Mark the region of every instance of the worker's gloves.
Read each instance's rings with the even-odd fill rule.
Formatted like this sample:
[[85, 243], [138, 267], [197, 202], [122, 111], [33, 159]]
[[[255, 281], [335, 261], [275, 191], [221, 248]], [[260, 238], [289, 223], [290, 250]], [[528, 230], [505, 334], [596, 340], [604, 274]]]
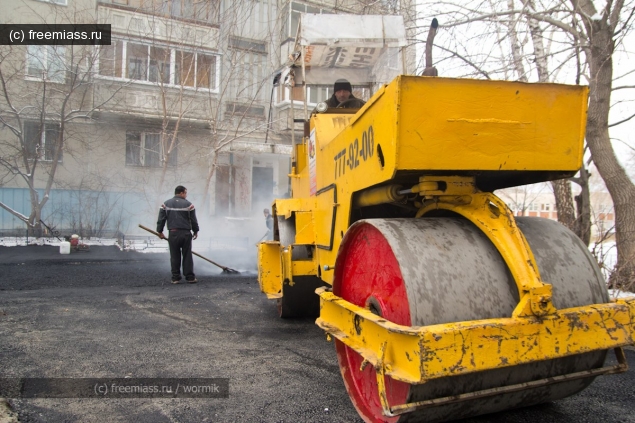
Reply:
[[197, 233], [194, 233], [192, 238], [193, 240], [197, 239], [197, 235], [198, 237]]

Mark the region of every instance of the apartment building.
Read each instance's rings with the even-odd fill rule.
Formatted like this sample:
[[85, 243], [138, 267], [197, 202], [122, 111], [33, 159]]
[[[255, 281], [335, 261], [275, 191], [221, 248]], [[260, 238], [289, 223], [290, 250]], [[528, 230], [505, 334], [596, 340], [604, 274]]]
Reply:
[[[330, 86], [274, 87], [276, 73], [288, 61], [301, 13], [405, 14], [406, 22], [414, 17], [414, 1], [348, 1], [217, 0], [0, 0], [4, 13], [2, 23], [110, 24], [112, 41], [109, 46], [4, 46], [2, 72], [7, 84], [7, 95], [0, 108], [3, 124], [0, 130], [0, 201], [13, 211], [0, 209], [0, 233], [23, 232], [26, 226], [19, 215], [30, 216], [34, 201], [48, 200], [32, 221], [43, 221], [47, 226], [88, 235], [108, 235], [134, 232], [137, 223], [154, 221], [159, 203], [172, 195], [175, 185], [184, 184], [202, 219], [221, 229], [228, 218], [240, 219], [261, 218], [261, 211], [275, 198], [288, 194], [292, 130], [300, 136], [301, 125], [289, 119], [290, 108], [301, 108], [305, 95], [310, 106], [330, 96]], [[371, 93], [369, 87], [355, 87], [356, 95], [367, 99]], [[407, 52], [411, 69], [414, 62], [414, 49]]]

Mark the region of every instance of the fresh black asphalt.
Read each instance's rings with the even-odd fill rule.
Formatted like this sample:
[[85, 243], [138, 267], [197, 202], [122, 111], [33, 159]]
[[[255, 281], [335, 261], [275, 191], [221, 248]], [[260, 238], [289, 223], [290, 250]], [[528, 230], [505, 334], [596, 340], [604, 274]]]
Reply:
[[[312, 320], [285, 320], [278, 318], [274, 305], [260, 291], [253, 271], [236, 276], [221, 275], [216, 267], [194, 258], [198, 284], [170, 285], [169, 256], [164, 253], [123, 252], [116, 247], [91, 247], [89, 251], [60, 256], [58, 248], [49, 246], [0, 247], [0, 378], [37, 377], [58, 378], [225, 377], [230, 379], [230, 396], [225, 399], [157, 398], [125, 399], [38, 399], [8, 398], [9, 404], [23, 422], [361, 422], [342, 384], [334, 347]], [[623, 374], [598, 378], [588, 389], [573, 397], [529, 408], [470, 419], [463, 422], [551, 422], [555, 423], [606, 422], [635, 422], [635, 378], [633, 370]], [[635, 366], [635, 351], [627, 350], [627, 358]]]

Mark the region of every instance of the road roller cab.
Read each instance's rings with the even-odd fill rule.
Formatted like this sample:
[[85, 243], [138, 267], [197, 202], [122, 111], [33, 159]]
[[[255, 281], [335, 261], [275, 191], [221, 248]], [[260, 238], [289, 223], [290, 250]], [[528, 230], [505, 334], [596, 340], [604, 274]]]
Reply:
[[[410, 76], [400, 75], [383, 85], [376, 82], [384, 55], [399, 47], [406, 32], [386, 36], [387, 17], [350, 17], [374, 20], [372, 27], [381, 29], [376, 36], [364, 34], [361, 46], [347, 45], [354, 37], [336, 46], [321, 41], [319, 28], [329, 29], [317, 15], [302, 16], [291, 78], [296, 84], [322, 75], [318, 65], [329, 65], [327, 73], [351, 63], [356, 52], [373, 50], [355, 68], [353, 86], [365, 83], [373, 93], [361, 110], [317, 110], [309, 116], [305, 104], [306, 136], [295, 144], [291, 175], [292, 197], [274, 201], [274, 240], [259, 244], [259, 281], [262, 291], [277, 302], [281, 317], [316, 316], [316, 323], [334, 340], [344, 383], [353, 403], [365, 421], [445, 421], [563, 398], [584, 389], [597, 375], [624, 371], [627, 367], [620, 347], [633, 343], [635, 301], [610, 302], [603, 278], [587, 248], [577, 237], [557, 222], [536, 218], [515, 218], [505, 203], [492, 193], [496, 189], [574, 176], [582, 162], [588, 88], [577, 86]], [[619, 365], [604, 367], [605, 354], [614, 348]], [[332, 20], [346, 18], [328, 15], [329, 24], [346, 25]]]

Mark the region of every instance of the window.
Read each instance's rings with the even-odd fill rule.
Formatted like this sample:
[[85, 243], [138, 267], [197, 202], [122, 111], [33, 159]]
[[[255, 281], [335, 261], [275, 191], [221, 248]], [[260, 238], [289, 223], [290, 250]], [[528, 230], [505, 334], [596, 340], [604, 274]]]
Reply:
[[110, 45], [100, 46], [99, 57], [99, 74], [101, 75], [120, 78], [122, 77], [122, 59], [123, 43], [120, 41], [114, 41], [114, 39]]
[[[172, 140], [172, 135], [168, 133], [164, 134], [163, 141], [161, 133], [127, 131], [126, 136], [126, 166], [161, 167], [166, 157], [168, 147]], [[177, 166], [178, 138], [175, 142], [175, 147], [169, 155], [168, 162], [168, 166]]]
[[226, 111], [229, 117], [237, 116], [241, 116], [257, 118], [265, 118], [265, 107], [256, 105], [249, 105], [237, 103], [227, 103], [226, 107]]
[[111, 46], [102, 46], [99, 56], [99, 76], [112, 77], [144, 82], [157, 83], [173, 86], [182, 86], [198, 89], [216, 90], [219, 61], [216, 55], [205, 53], [185, 51], [165, 46], [154, 46], [114, 39]]
[[168, 84], [170, 80], [170, 50], [156, 47], [150, 47], [149, 81], [154, 82], [158, 82]]
[[192, 19], [196, 17], [194, 5], [194, 0], [171, 0], [171, 17], [180, 17], [190, 19]]
[[130, 79], [143, 81], [147, 80], [147, 73], [148, 51], [149, 46], [131, 43], [127, 43], [127, 78]]
[[[55, 123], [43, 123], [35, 121], [28, 122], [24, 123], [23, 135], [30, 159], [37, 159], [47, 161], [52, 161], [54, 157], [55, 151], [59, 136], [59, 124]], [[60, 151], [58, 162], [62, 162], [62, 152]]]
[[306, 87], [308, 95], [307, 94], [308, 103], [312, 104], [316, 104], [320, 102], [323, 102], [329, 99], [332, 94], [333, 86], [312, 86], [310, 85]]
[[265, 54], [267, 53], [267, 48], [265, 43], [260, 41], [243, 39], [235, 37], [229, 37], [229, 47], [233, 48], [251, 51], [255, 52], [259, 52]]
[[45, 2], [52, 3], [60, 5], [67, 5], [67, 0], [37, 0], [40, 1]]
[[394, 14], [396, 14], [399, 8], [399, 1], [397, 0], [381, 0], [381, 4], [386, 12]]
[[[333, 85], [307, 85], [307, 104], [316, 104], [328, 100], [332, 95]], [[304, 101], [304, 92], [302, 86], [297, 86], [292, 89], [284, 85], [280, 85], [278, 88], [278, 92], [277, 103], [290, 100], [289, 92], [293, 91], [293, 101]], [[366, 101], [370, 98], [370, 91], [369, 87], [353, 86], [353, 95], [357, 98]]]
[[27, 49], [26, 72], [27, 76], [48, 80], [53, 82], [64, 83], [66, 79], [65, 64], [65, 46], [29, 45], [28, 44]]
[[263, 102], [267, 101], [265, 90], [262, 89], [263, 85], [263, 81], [268, 81], [270, 77], [267, 71], [267, 55], [262, 53], [233, 48], [228, 51], [227, 57], [230, 64], [231, 72], [231, 76], [228, 83], [228, 96], [244, 103], [255, 101]]
[[216, 57], [211, 55], [197, 54], [197, 59], [196, 86], [202, 88], [208, 88], [213, 89], [216, 85]]
[[178, 51], [176, 52], [175, 75], [175, 85], [181, 85], [190, 87], [194, 87], [195, 57], [194, 53], [189, 53]]
[[550, 211], [550, 206], [552, 206], [548, 203], [541, 203], [541, 211]]
[[[108, 3], [124, 5], [133, 10], [138, 10], [167, 17], [197, 21], [209, 24], [217, 24], [219, 14], [220, 0], [98, 0], [99, 3]], [[66, 2], [66, 0], [53, 0], [56, 1], [62, 1]]]
[[327, 10], [311, 6], [296, 2], [291, 2], [290, 6], [285, 6], [282, 12], [285, 17], [282, 26], [282, 35], [281, 39], [283, 43], [287, 38], [292, 38], [296, 37], [301, 14], [304, 13], [314, 13], [312, 14], [328, 13]]

